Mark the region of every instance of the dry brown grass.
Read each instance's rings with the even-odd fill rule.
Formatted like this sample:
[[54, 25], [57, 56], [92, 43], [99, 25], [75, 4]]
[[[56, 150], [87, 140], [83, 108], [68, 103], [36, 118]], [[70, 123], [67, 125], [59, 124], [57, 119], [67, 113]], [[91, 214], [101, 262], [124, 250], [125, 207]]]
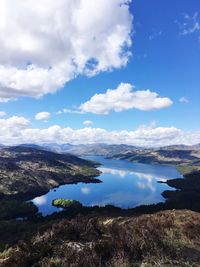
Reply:
[[13, 252], [0, 266], [5, 267], [28, 267], [32, 266], [51, 267], [96, 267], [100, 266], [111, 267], [143, 267], [164, 266], [168, 267], [173, 266], [181, 267], [200, 266], [200, 213], [183, 210], [181, 211], [165, 211], [150, 215], [144, 215], [137, 217], [120, 217], [116, 218], [79, 216], [71, 221], [65, 219], [54, 225], [42, 234], [38, 234], [32, 238], [29, 242], [18, 244], [18, 250]]

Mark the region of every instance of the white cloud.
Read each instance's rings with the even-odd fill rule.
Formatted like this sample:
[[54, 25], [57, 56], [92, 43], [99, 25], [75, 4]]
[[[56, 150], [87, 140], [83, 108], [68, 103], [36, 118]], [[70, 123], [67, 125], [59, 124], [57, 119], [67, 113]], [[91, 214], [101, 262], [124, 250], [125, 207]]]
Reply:
[[55, 112], [56, 115], [67, 114], [84, 114], [85, 112], [75, 109], [64, 108], [61, 110], [57, 110], [59, 111]]
[[101, 94], [96, 94], [88, 101], [80, 105], [79, 109], [83, 112], [90, 112], [96, 114], [107, 114], [111, 111], [120, 112], [124, 110], [133, 109], [137, 109], [145, 111], [164, 108], [169, 107], [173, 102], [169, 98], [165, 97], [160, 97], [157, 93], [147, 90], [133, 91], [133, 86], [128, 83], [122, 83], [115, 89], [108, 89], [105, 93]]
[[93, 123], [93, 121], [89, 120], [87, 120], [83, 122], [83, 125], [92, 125]]
[[0, 126], [1, 130], [4, 129], [11, 129], [13, 128], [22, 129], [29, 125], [29, 120], [23, 117], [13, 116], [7, 119], [0, 119]]
[[0, 117], [4, 117], [6, 114], [6, 112], [2, 111], [0, 111]]
[[13, 116], [7, 119], [0, 119], [0, 130], [1, 128], [0, 135], [0, 143], [5, 144], [3, 143], [11, 144], [20, 142], [22, 139], [22, 133], [25, 128], [26, 130], [30, 122], [25, 118], [23, 117]]
[[182, 144], [191, 145], [200, 143], [200, 131], [186, 132], [183, 131], [174, 127], [158, 127], [154, 125], [150, 125], [139, 127], [135, 130], [129, 131], [125, 130], [117, 131], [109, 131], [105, 129], [88, 127], [80, 129], [73, 129], [69, 127], [63, 128], [57, 125], [54, 125], [48, 128], [41, 129], [35, 128], [30, 128], [29, 122], [26, 118], [14, 116], [7, 119], [0, 119], [0, 143], [5, 144], [34, 143], [40, 144], [45, 143], [57, 143], [61, 144], [63, 143], [82, 144], [97, 143], [120, 144], [127, 144], [139, 146], [162, 146], [178, 144]]
[[48, 120], [50, 118], [51, 114], [48, 112], [40, 112], [36, 114], [35, 117], [36, 120]]
[[129, 58], [130, 54], [127, 48], [131, 46], [132, 16], [129, 10], [129, 4], [132, 0], [97, 0], [93, 1], [87, 0], [61, 0], [57, 1], [45, 0], [36, 5], [34, 0], [20, 1], [22, 0], [0, 0], [0, 101], [4, 102], [21, 96], [40, 97], [45, 94], [54, 92], [63, 87], [69, 81], [79, 75], [94, 75], [102, 71], [106, 71], [125, 66]]
[[74, 109], [69, 109], [65, 108], [61, 111], [64, 113], [75, 114], [85, 114], [83, 113], [85, 112], [81, 111]]
[[184, 103], [189, 103], [189, 101], [187, 97], [184, 96], [180, 98], [179, 101], [179, 102]]
[[188, 35], [196, 33], [199, 35], [200, 33], [200, 16], [198, 12], [196, 12], [192, 15], [186, 14], [184, 14], [182, 22], [178, 22], [180, 29], [181, 32], [179, 33], [182, 35]]

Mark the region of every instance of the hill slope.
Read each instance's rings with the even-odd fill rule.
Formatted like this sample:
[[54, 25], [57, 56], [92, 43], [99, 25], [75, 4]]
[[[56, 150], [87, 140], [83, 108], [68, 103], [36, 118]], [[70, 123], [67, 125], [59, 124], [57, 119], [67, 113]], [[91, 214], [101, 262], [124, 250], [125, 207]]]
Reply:
[[49, 226], [40, 230], [28, 241], [22, 242], [6, 253], [4, 252], [0, 258], [1, 267], [16, 267], [37, 266], [46, 267], [55, 266], [64, 267], [68, 266], [81, 267], [85, 266], [90, 267], [98, 266], [107, 267], [116, 267], [163, 266], [170, 267], [174, 266], [191, 267], [199, 266], [200, 262], [200, 214], [189, 211], [167, 211], [149, 215], [144, 215], [137, 217], [128, 217], [94, 216], [83, 216], [70, 220], [64, 219]]
[[188, 148], [183, 147], [183, 148], [175, 146], [170, 146], [172, 147], [166, 147], [158, 149], [138, 149], [128, 150], [118, 154], [112, 156], [112, 158], [117, 159], [125, 159], [134, 162], [148, 163], [165, 164], [169, 164], [178, 165], [182, 164], [195, 165], [200, 166], [200, 149], [196, 147], [186, 147]]
[[95, 163], [93, 162], [84, 160], [70, 154], [64, 155], [30, 147], [20, 146], [14, 147], [2, 148], [0, 151], [0, 196], [3, 197], [7, 196], [28, 198], [29, 199], [34, 196], [48, 192], [48, 190], [59, 185], [67, 183], [88, 182], [98, 182], [98, 180], [91, 178], [99, 175], [99, 171], [95, 167]]

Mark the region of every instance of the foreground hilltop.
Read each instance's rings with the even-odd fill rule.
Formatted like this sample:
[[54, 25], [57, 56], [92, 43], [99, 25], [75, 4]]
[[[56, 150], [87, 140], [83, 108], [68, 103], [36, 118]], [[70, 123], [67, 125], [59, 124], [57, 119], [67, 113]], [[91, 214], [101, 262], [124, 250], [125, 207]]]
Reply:
[[135, 217], [118, 217], [94, 215], [80, 216], [69, 220], [65, 219], [40, 226], [39, 231], [30, 238], [13, 247], [8, 251], [0, 256], [0, 267], [21, 267], [32, 266], [51, 267], [55, 266], [64, 267], [68, 266], [81, 267], [85, 266], [90, 267], [98, 266], [107, 267], [137, 267], [142, 266], [189, 267], [199, 266], [200, 262], [200, 214], [193, 212], [184, 210], [182, 211], [167, 211], [149, 215], [143, 215]]
[[35, 147], [16, 146], [14, 147], [4, 147], [0, 149], [0, 198], [10, 197], [31, 199], [31, 197], [48, 192], [52, 188], [62, 184], [82, 182], [98, 182], [98, 180], [92, 177], [99, 175], [99, 171], [95, 168], [96, 166], [94, 162], [88, 161], [69, 154], [64, 155], [49, 151], [39, 149]]

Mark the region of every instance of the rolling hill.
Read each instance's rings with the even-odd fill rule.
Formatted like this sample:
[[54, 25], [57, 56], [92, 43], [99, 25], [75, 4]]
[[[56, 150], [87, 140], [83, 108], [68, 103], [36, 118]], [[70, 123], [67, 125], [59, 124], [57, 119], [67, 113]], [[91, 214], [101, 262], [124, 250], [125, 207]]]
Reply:
[[19, 146], [14, 147], [5, 147], [0, 150], [0, 197], [3, 198], [7, 197], [22, 198], [26, 198], [31, 199], [32, 196], [39, 195], [48, 192], [52, 188], [62, 184], [82, 182], [99, 182], [95, 177], [99, 175], [99, 171], [96, 168], [96, 163], [82, 159], [70, 154], [59, 154], [54, 152], [42, 150], [35, 147]]

